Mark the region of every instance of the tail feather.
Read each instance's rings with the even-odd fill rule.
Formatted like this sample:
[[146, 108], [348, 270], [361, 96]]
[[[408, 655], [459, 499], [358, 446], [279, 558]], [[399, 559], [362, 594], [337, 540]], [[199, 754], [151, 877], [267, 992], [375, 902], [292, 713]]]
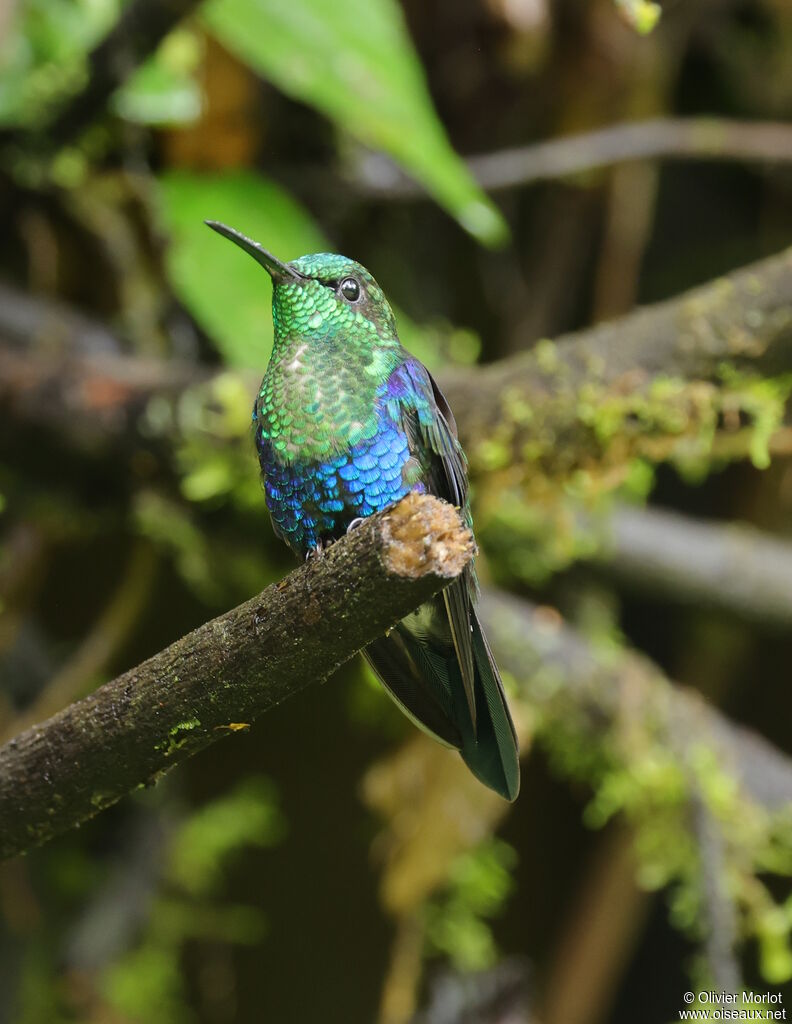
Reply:
[[471, 622], [476, 681], [477, 725], [474, 736], [466, 736], [461, 752], [466, 764], [479, 779], [510, 801], [515, 800], [519, 792], [520, 782], [519, 756], [517, 737], [506, 700], [501, 679], [475, 610], [471, 608]]
[[444, 744], [458, 749], [469, 768], [479, 780], [508, 800], [515, 800], [519, 791], [519, 766], [517, 740], [498, 672], [475, 610], [471, 606], [470, 619], [475, 717], [471, 713], [468, 695], [444, 601], [439, 595], [401, 622], [389, 635], [374, 642], [365, 651], [366, 657], [392, 698], [417, 725]]

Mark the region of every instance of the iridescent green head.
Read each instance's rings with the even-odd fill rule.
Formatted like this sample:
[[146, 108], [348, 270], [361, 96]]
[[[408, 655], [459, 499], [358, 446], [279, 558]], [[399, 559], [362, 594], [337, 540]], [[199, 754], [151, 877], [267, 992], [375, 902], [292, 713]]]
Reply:
[[281, 343], [299, 338], [310, 341], [331, 341], [339, 336], [363, 343], [368, 339], [372, 344], [394, 342], [397, 338], [393, 314], [385, 296], [370, 273], [358, 263], [339, 254], [323, 253], [303, 256], [290, 263], [281, 262], [257, 243], [233, 229], [214, 221], [206, 221], [207, 225], [239, 246], [268, 271], [273, 283], [273, 316], [276, 348]]

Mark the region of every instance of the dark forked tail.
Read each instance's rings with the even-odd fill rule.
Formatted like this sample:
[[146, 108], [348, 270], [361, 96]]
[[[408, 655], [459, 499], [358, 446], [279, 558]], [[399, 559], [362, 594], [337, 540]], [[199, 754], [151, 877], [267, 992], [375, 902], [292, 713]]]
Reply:
[[520, 777], [517, 740], [498, 671], [474, 608], [470, 607], [470, 635], [474, 671], [475, 727], [471, 715], [447, 611], [442, 595], [438, 595], [400, 623], [390, 634], [375, 641], [366, 648], [365, 655], [388, 692], [400, 707], [419, 727], [444, 744], [458, 749], [469, 768], [480, 781], [506, 799], [513, 801], [519, 793]]

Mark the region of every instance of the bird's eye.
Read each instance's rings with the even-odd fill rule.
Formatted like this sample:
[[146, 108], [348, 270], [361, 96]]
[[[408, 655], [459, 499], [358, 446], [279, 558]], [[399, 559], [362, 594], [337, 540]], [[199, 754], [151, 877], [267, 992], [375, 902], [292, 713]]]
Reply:
[[339, 290], [342, 296], [349, 302], [356, 302], [360, 297], [360, 285], [354, 278], [348, 277], [340, 283]]

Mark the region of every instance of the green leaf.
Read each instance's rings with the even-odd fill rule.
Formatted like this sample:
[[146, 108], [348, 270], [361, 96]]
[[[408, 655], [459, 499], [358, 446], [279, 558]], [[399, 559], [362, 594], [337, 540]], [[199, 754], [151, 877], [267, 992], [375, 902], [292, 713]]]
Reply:
[[210, 0], [203, 8], [203, 20], [223, 44], [289, 95], [316, 107], [368, 146], [386, 151], [420, 182], [477, 239], [495, 245], [504, 240], [508, 231], [500, 214], [483, 193], [449, 143], [429, 96], [421, 64], [414, 50], [397, 0], [348, 0], [341, 6], [333, 0]]
[[307, 212], [276, 184], [250, 172], [225, 173], [221, 176], [179, 171], [160, 177], [161, 207], [171, 240], [167, 255], [167, 266], [173, 289], [217, 345], [227, 364], [234, 367], [264, 369], [272, 347], [271, 283], [265, 271], [239, 249], [206, 227], [204, 219], [220, 220], [254, 238], [286, 261], [311, 252], [326, 251], [329, 247]]

